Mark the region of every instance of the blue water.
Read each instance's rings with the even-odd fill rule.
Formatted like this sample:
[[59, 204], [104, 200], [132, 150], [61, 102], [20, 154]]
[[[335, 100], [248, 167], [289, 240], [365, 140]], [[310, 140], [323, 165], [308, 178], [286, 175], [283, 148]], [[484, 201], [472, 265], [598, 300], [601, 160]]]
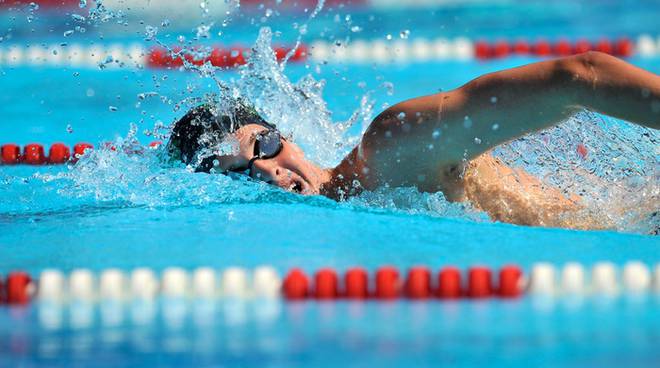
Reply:
[[[0, 274], [17, 268], [35, 273], [45, 268], [118, 268], [180, 266], [184, 268], [273, 265], [282, 272], [296, 265], [304, 268], [394, 265], [404, 268], [420, 263], [430, 266], [517, 263], [526, 268], [536, 261], [593, 263], [604, 259], [620, 264], [635, 258], [650, 264], [660, 261], [658, 238], [630, 228], [622, 231], [581, 231], [525, 227], [489, 222], [485, 215], [445, 203], [440, 195], [424, 195], [408, 190], [387, 192], [345, 203], [288, 194], [258, 183], [246, 183], [219, 176], [191, 175], [183, 169], [160, 165], [155, 151], [139, 157], [99, 150], [76, 167], [0, 167]], [[22, 309], [0, 309], [0, 365], [37, 365], [176, 365], [229, 366], [353, 365], [454, 364], [561, 365], [651, 365], [658, 362], [659, 319], [657, 299], [576, 303], [531, 301], [470, 303], [316, 304], [279, 305], [276, 315], [260, 320], [258, 303], [235, 306], [218, 305], [204, 326], [195, 325], [194, 305], [187, 308], [184, 328], [171, 327], [160, 313], [144, 328], [127, 322], [105, 329], [98, 313], [92, 327], [44, 331], [38, 320], [38, 306]], [[214, 84], [193, 74], [176, 71], [81, 70], [56, 68], [1, 68], [3, 118], [0, 124], [0, 143], [103, 142], [129, 143], [130, 122], [136, 124], [136, 139], [145, 144], [154, 138], [143, 134], [159, 122], [168, 124], [182, 114], [167, 102], [218, 91]], [[365, 29], [358, 37], [375, 38], [411, 29], [411, 38], [467, 36], [472, 38], [628, 35], [657, 32], [658, 5], [651, 2], [577, 4], [562, 1], [550, 8], [504, 2], [492, 4], [457, 5], [434, 11], [374, 12], [376, 21], [369, 22], [370, 11], [354, 11], [352, 20]], [[481, 74], [534, 61], [525, 57], [491, 62], [441, 62], [382, 66], [326, 65], [317, 72], [313, 66], [289, 64], [284, 73], [294, 82], [309, 73], [327, 82], [322, 95], [335, 122], [349, 119], [368, 90], [377, 114], [385, 104], [456, 87]], [[43, 15], [41, 20], [25, 25], [23, 14], [6, 13], [2, 29], [13, 27], [8, 43], [60, 42], [62, 32], [72, 26]], [[88, 42], [143, 41], [134, 34], [144, 26], [130, 20], [128, 31], [106, 23], [65, 41]], [[310, 22], [310, 41], [329, 28], [337, 39], [352, 35], [344, 20], [339, 26], [333, 20], [338, 12], [343, 20], [348, 10], [322, 12], [317, 22]], [[255, 42], [260, 24], [241, 23], [225, 32], [228, 41]], [[290, 26], [295, 15], [283, 15], [265, 24], [283, 32], [281, 39], [290, 42], [296, 38]], [[660, 60], [632, 58], [632, 64], [660, 73]], [[164, 36], [173, 42], [179, 32], [190, 36], [190, 28], [174, 26]], [[219, 75], [226, 82], [240, 77], [235, 71]], [[154, 91], [164, 97], [141, 99], [137, 95]], [[28, 29], [55, 29], [42, 37]], [[623, 129], [633, 139], [637, 132]]]

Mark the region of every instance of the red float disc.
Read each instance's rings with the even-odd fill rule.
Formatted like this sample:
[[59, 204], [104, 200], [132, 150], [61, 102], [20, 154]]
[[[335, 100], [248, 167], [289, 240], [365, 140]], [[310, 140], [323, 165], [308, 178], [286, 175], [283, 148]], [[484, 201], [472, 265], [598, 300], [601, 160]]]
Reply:
[[459, 269], [454, 267], [445, 267], [439, 272], [438, 277], [438, 285], [437, 296], [441, 298], [458, 298], [462, 295], [461, 278], [461, 273]]
[[431, 273], [429, 269], [425, 267], [414, 267], [409, 270], [405, 286], [406, 296], [412, 299], [423, 299], [431, 297]]
[[386, 266], [388, 267], [382, 267], [376, 271], [376, 290], [375, 297], [383, 299], [392, 299], [398, 297], [400, 288], [399, 275], [397, 268]]
[[302, 270], [294, 268], [289, 273], [284, 280], [282, 287], [285, 298], [293, 300], [305, 299], [308, 295], [309, 283], [308, 278]]
[[224, 68], [228, 66], [228, 59], [227, 61], [228, 52], [226, 52], [221, 48], [219, 47], [215, 47], [212, 51], [210, 56], [210, 60], [213, 66]]
[[285, 57], [289, 50], [288, 48], [280, 47], [275, 47], [275, 49], [274, 49], [276, 57], [278, 61], [282, 61]]
[[27, 273], [23, 272], [14, 272], [9, 274], [7, 278], [6, 293], [6, 300], [8, 304], [28, 304], [30, 296], [28, 291], [28, 287], [31, 281], [30, 277]]
[[522, 275], [522, 270], [518, 266], [512, 265], [508, 265], [501, 268], [499, 275], [499, 295], [503, 297], [515, 297], [519, 296], [522, 292], [520, 283]]
[[243, 53], [244, 50], [240, 47], [232, 47], [230, 51], [229, 52], [228, 62], [230, 67], [238, 67], [238, 66], [246, 64], [246, 61], [244, 56]]
[[493, 48], [493, 55], [498, 58], [503, 57], [505, 57], [509, 55], [511, 51], [511, 48], [507, 41], [499, 41], [497, 42], [496, 42]]
[[6, 144], [1, 147], [1, 159], [3, 164], [10, 164], [8, 165], [19, 163], [21, 159], [20, 150], [20, 146], [13, 144]]
[[468, 277], [468, 295], [473, 298], [481, 298], [491, 296], [493, 292], [491, 272], [489, 268], [485, 267], [474, 267], [469, 270]]
[[28, 164], [33, 165], [40, 165], [46, 162], [46, 159], [43, 146], [39, 144], [29, 144], [24, 147], [23, 156], [23, 161]]
[[613, 49], [612, 45], [610, 41], [606, 39], [601, 39], [596, 45], [596, 50], [605, 53], [609, 54], [613, 54]]
[[74, 161], [76, 160], [84, 154], [86, 150], [90, 150], [93, 149], [93, 145], [92, 145], [88, 143], [79, 143], [74, 146]]
[[531, 50], [531, 46], [530, 45], [527, 41], [523, 40], [520, 40], [515, 43], [513, 47], [513, 51], [517, 54], [529, 54]]
[[61, 143], [55, 143], [50, 147], [48, 161], [52, 164], [61, 164], [67, 162], [70, 158], [70, 151], [69, 147]]
[[583, 40], [578, 40], [575, 44], [574, 49], [574, 53], [577, 54], [583, 53], [592, 50], [592, 46], [590, 42], [586, 40], [582, 39]]
[[544, 40], [539, 40], [534, 44], [533, 49], [534, 54], [535, 54], [539, 56], [548, 56], [552, 54], [552, 48], [549, 42]]
[[296, 50], [294, 54], [291, 58], [292, 61], [302, 61], [306, 60], [308, 52], [307, 48], [306, 46], [301, 44]]
[[367, 271], [361, 268], [352, 268], [347, 271], [345, 275], [345, 297], [352, 299], [363, 299], [368, 297], [368, 276]]
[[490, 46], [487, 42], [483, 41], [479, 41], [475, 43], [475, 56], [479, 59], [488, 59], [492, 57], [492, 50]]
[[569, 41], [565, 40], [559, 40], [554, 46], [554, 54], [556, 55], [563, 56], [567, 56], [573, 54], [573, 49]]
[[317, 299], [334, 299], [338, 297], [338, 277], [336, 272], [332, 269], [321, 269], [316, 272], [315, 278], [315, 283], [314, 294]]
[[150, 52], [149, 54], [148, 63], [149, 66], [158, 67], [164, 67], [166, 62], [167, 56], [166, 51], [162, 48], [153, 48]]
[[153, 141], [149, 143], [149, 147], [154, 148], [158, 148], [161, 144], [162, 146], [162, 141]]
[[626, 38], [622, 38], [617, 41], [615, 46], [615, 50], [614, 51], [616, 56], [627, 57], [632, 56], [633, 52], [633, 46], [632, 42], [628, 39]]

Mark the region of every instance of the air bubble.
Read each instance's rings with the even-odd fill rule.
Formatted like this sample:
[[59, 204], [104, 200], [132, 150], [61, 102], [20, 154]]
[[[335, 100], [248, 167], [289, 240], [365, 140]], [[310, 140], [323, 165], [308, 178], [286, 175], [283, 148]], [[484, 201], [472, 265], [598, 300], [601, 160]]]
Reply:
[[499, 124], [495, 123], [491, 126], [491, 128], [494, 132], [495, 131], [499, 129]]
[[476, 137], [474, 139], [474, 143], [478, 145], [479, 145], [483, 142], [482, 141], [480, 138]]
[[114, 112], [118, 110], [118, 108], [114, 106], [109, 106], [109, 110], [110, 112]]
[[403, 39], [408, 39], [410, 34], [410, 30], [404, 30], [400, 32], [400, 38]]
[[496, 104], [498, 100], [499, 99], [495, 96], [493, 96], [490, 98], [490, 102], [493, 104]]
[[400, 120], [404, 120], [406, 116], [405, 112], [400, 112], [397, 116], [398, 119]]
[[464, 128], [468, 129], [472, 127], [473, 123], [469, 116], [466, 116], [465, 115], [463, 124]]
[[441, 135], [441, 131], [439, 130], [434, 130], [432, 134], [432, 138], [434, 139], [438, 139]]

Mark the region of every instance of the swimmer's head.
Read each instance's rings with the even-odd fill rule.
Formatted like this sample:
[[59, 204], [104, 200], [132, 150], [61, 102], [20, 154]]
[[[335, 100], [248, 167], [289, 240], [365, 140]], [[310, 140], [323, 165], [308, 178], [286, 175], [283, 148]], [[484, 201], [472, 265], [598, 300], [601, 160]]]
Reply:
[[275, 126], [267, 122], [258, 114], [254, 108], [239, 100], [230, 115], [222, 114], [213, 106], [209, 104], [200, 105], [187, 112], [174, 126], [171, 133], [168, 149], [170, 155], [188, 165], [192, 165], [197, 172], [209, 172], [214, 166], [214, 161], [218, 158], [209, 153], [223, 141], [231, 139], [233, 134], [242, 127], [251, 124], [262, 126], [268, 129], [275, 129]]
[[[306, 159], [302, 150], [296, 145], [281, 136], [274, 125], [267, 122], [259, 116], [255, 109], [243, 102], [238, 102], [232, 116], [220, 114], [211, 105], [202, 105], [192, 109], [181, 118], [174, 126], [168, 146], [168, 151], [172, 157], [194, 167], [196, 172], [208, 172], [212, 170], [223, 173], [236, 172], [248, 175], [254, 179], [261, 180], [290, 191], [305, 194], [319, 194], [324, 171]], [[235, 145], [235, 149], [228, 153], [217, 152], [214, 148], [219, 146], [222, 142], [228, 142]]]

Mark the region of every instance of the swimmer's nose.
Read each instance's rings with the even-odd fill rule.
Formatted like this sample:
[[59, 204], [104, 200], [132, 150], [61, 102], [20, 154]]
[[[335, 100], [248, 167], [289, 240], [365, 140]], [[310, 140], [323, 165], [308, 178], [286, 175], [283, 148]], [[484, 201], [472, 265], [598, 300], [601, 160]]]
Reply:
[[259, 163], [259, 159], [253, 166], [256, 171], [254, 177], [258, 179], [266, 182], [270, 184], [277, 184], [279, 178], [283, 172], [281, 168], [276, 165], [270, 164], [264, 161], [260, 162]]

